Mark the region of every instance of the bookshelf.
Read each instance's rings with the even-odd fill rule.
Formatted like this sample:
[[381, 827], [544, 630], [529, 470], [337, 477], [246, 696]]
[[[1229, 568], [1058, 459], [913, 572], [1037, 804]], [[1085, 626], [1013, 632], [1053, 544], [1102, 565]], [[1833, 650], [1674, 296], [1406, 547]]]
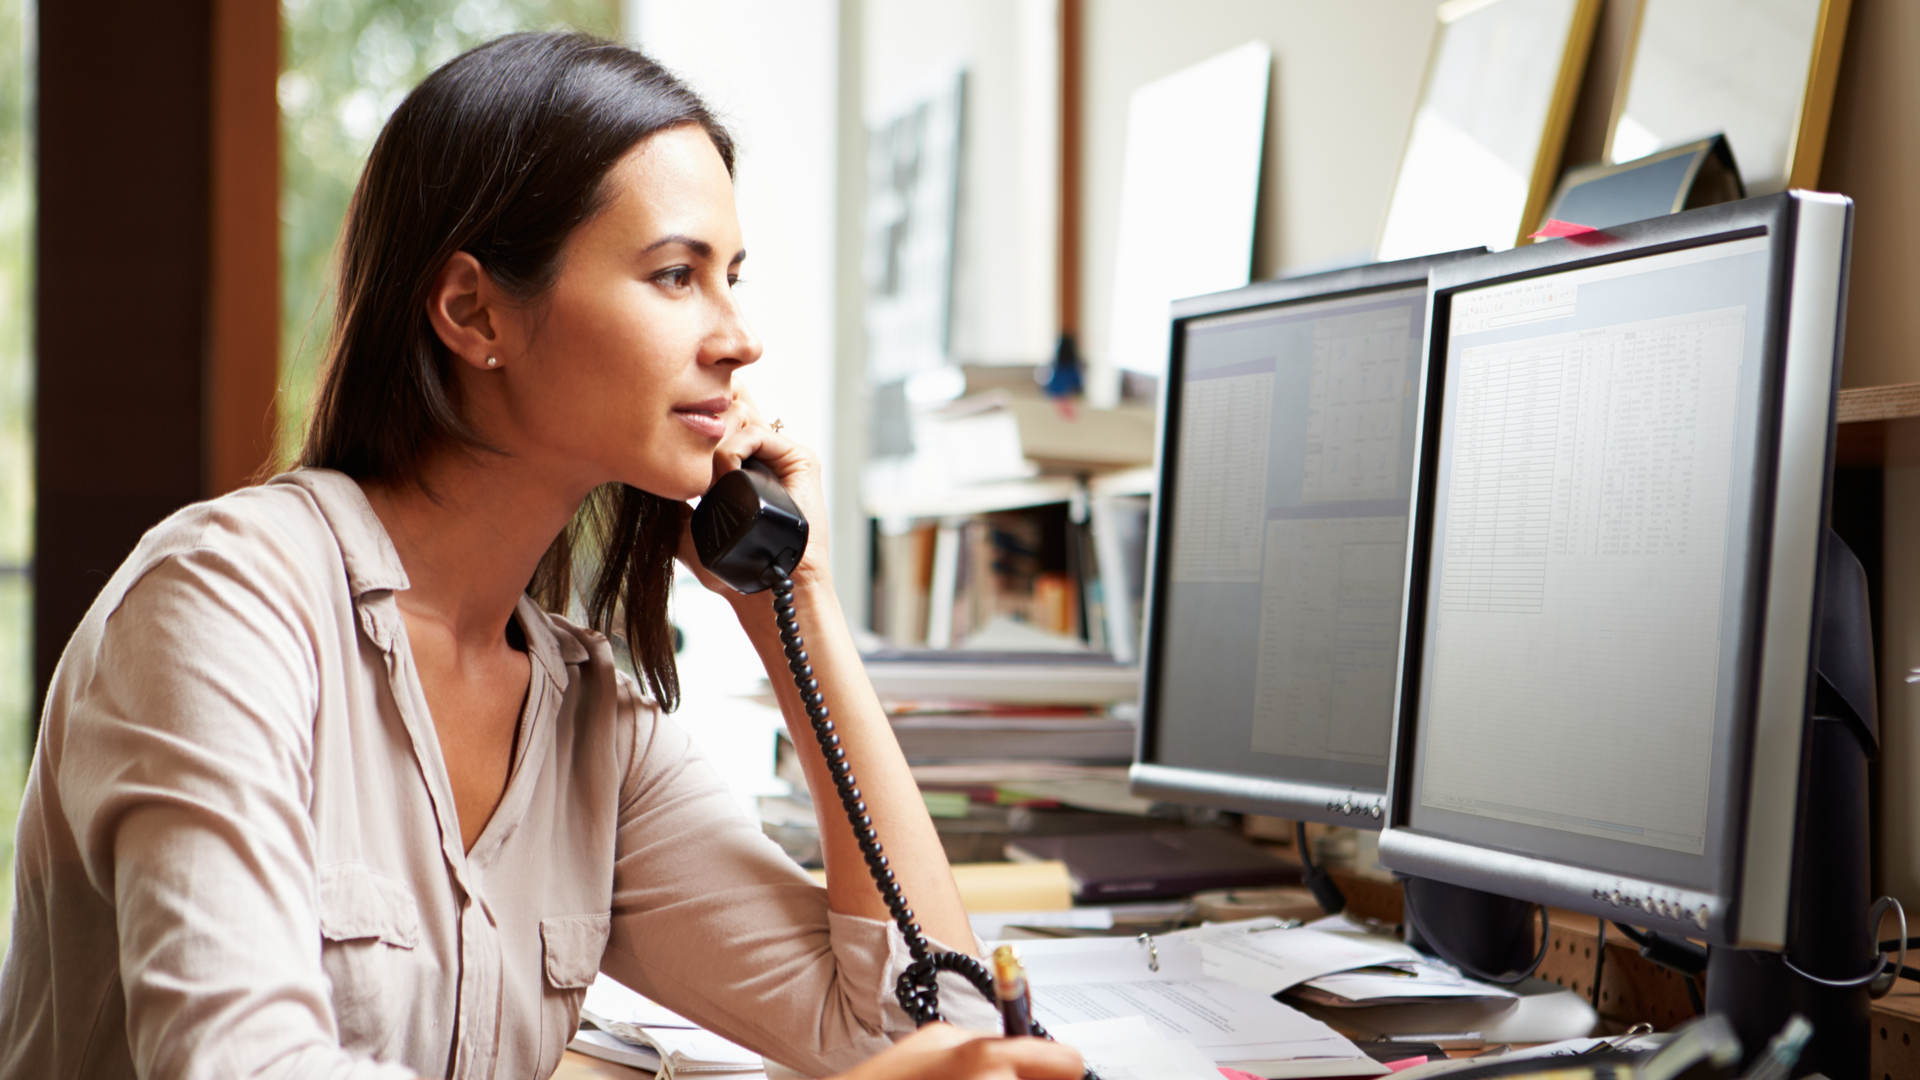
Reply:
[[873, 530], [871, 629], [889, 646], [898, 649], [967, 649], [1009, 652], [1104, 654], [1121, 663], [1132, 663], [1137, 653], [1139, 607], [1144, 586], [1146, 523], [1154, 481], [1152, 468], [1138, 467], [1098, 474], [1056, 475], [866, 500]]

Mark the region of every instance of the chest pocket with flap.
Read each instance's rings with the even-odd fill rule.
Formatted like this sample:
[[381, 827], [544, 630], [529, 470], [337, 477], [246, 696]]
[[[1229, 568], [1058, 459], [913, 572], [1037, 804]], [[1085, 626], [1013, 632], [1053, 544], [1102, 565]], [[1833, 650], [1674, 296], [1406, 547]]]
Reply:
[[338, 943], [372, 938], [394, 947], [412, 949], [418, 944], [420, 932], [419, 905], [409, 890], [399, 882], [375, 873], [361, 863], [339, 863], [323, 866], [320, 871], [320, 927], [323, 938]]
[[597, 975], [610, 933], [610, 913], [592, 915], [552, 917], [540, 921], [546, 989], [543, 1000], [539, 1058], [544, 1076], [558, 1065], [562, 1052], [578, 1027], [580, 1008], [586, 992]]
[[422, 941], [419, 903], [404, 883], [377, 873], [358, 861], [323, 865], [318, 876], [322, 961], [330, 982], [333, 1007], [342, 1047], [379, 1058], [404, 1054], [409, 1005], [418, 1002], [423, 976], [432, 976], [432, 959], [416, 948]]

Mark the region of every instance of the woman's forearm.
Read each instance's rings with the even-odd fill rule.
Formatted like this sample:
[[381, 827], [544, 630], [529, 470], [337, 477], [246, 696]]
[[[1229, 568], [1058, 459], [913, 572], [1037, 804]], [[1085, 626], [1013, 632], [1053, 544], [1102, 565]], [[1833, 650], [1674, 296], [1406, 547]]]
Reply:
[[[948, 946], [971, 951], [974, 939], [937, 834], [886, 717], [868, 679], [831, 585], [818, 579], [803, 579], [794, 590], [796, 616], [814, 674], [895, 877], [926, 935]], [[769, 592], [736, 599], [734, 604], [767, 669], [806, 775], [820, 826], [830, 908], [841, 913], [885, 920], [891, 918], [867, 869], [789, 670], [773, 615]]]

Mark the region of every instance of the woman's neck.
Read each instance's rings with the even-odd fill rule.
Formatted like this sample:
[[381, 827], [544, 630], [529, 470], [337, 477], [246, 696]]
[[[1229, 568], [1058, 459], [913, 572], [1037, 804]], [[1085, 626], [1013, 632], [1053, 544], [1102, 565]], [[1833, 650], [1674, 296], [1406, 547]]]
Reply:
[[419, 483], [362, 483], [362, 487], [396, 549], [411, 585], [399, 600], [410, 619], [426, 618], [438, 624], [461, 646], [497, 643], [541, 558], [577, 510], [591, 486], [563, 483], [515, 458], [481, 452], [453, 451], [436, 455], [423, 470]]

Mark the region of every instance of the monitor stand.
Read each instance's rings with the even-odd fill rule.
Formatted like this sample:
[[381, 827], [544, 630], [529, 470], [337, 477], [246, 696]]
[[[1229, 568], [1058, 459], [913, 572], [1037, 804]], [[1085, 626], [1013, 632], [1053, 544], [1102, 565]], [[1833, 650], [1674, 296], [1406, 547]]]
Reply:
[[1450, 963], [1470, 977], [1484, 981], [1507, 982], [1532, 970], [1536, 957], [1535, 904], [1433, 879], [1402, 876], [1407, 944]]
[[1806, 736], [1801, 820], [1798, 824], [1787, 948], [1783, 953], [1714, 948], [1707, 965], [1707, 1009], [1730, 1018], [1749, 1063], [1795, 1012], [1807, 1017], [1815, 1029], [1793, 1076], [1819, 1072], [1834, 1080], [1851, 1080], [1868, 1076], [1871, 1020], [1868, 987], [1827, 987], [1794, 973], [1786, 962], [1823, 979], [1846, 982], [1872, 970], [1878, 927], [1869, 925], [1869, 866], [1868, 762], [1878, 748], [1870, 614], [1864, 570], [1843, 541], [1829, 530], [1822, 572], [1818, 685]]

